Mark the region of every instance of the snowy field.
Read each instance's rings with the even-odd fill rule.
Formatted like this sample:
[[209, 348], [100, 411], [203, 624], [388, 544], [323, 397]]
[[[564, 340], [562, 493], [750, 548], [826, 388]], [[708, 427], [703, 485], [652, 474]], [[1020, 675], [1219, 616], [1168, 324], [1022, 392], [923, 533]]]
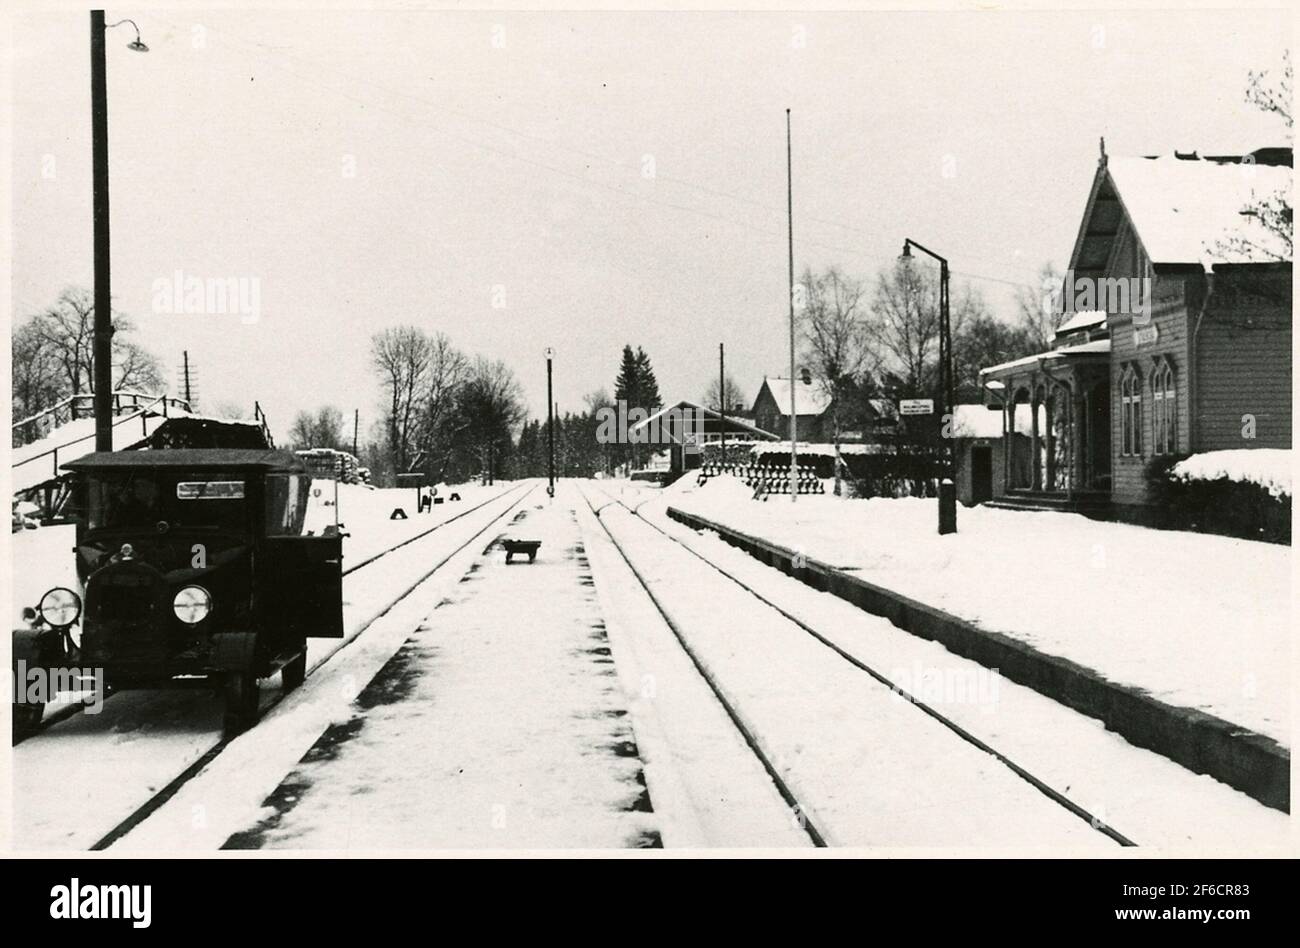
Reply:
[[1075, 514], [959, 508], [957, 535], [938, 537], [936, 501], [924, 499], [841, 500], [831, 496], [773, 496], [766, 502], [752, 501], [749, 490], [732, 478], [715, 478], [699, 489], [692, 477], [661, 491], [621, 486], [617, 489], [652, 506], [676, 506], [854, 572], [858, 576], [1090, 668], [1119, 683], [1138, 687], [1171, 704], [1199, 709], [1289, 744], [1291, 556], [1290, 547], [1202, 534], [1156, 530], [1091, 520]]

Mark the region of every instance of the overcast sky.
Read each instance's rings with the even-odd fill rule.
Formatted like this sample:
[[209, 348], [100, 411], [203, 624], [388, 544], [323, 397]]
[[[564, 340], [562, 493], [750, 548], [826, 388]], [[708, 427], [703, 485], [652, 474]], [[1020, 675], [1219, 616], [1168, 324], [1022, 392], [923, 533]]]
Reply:
[[[1283, 13], [648, 14], [139, 12], [121, 8], [107, 16], [136, 18], [150, 53], [128, 51], [129, 26], [108, 33], [113, 299], [175, 382], [182, 349], [189, 349], [204, 406], [259, 399], [282, 435], [297, 410], [327, 404], [361, 411], [363, 435], [378, 414], [367, 339], [377, 328], [405, 321], [447, 333], [464, 350], [503, 359], [517, 371], [533, 411], [545, 414], [545, 347], [556, 348], [556, 397], [564, 411], [598, 386], [611, 387], [624, 342], [647, 349], [666, 399], [699, 398], [717, 370], [717, 343], [726, 342], [729, 366], [751, 400], [762, 376], [786, 369], [785, 108], [792, 108], [796, 267], [835, 265], [872, 280], [909, 236], [945, 255], [997, 309], [1008, 313], [1012, 283], [1032, 283], [1043, 261], [1066, 265], [1104, 134], [1109, 154], [1238, 152], [1284, 140], [1279, 128], [1243, 102], [1247, 70], [1276, 67], [1291, 27]], [[13, 80], [13, 296], [19, 318], [49, 304], [66, 285], [92, 286], [88, 16], [80, 13], [31, 14], [16, 21]], [[155, 281], [184, 276], [257, 280], [261, 318], [154, 313]]]

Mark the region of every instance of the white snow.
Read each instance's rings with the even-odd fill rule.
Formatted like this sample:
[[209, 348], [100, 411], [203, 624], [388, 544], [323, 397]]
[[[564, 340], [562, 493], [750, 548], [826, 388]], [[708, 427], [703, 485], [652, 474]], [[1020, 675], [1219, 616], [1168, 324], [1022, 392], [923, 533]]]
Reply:
[[974, 662], [955, 656], [939, 644], [912, 635], [830, 594], [822, 593], [763, 564], [710, 533], [698, 533], [666, 517], [664, 504], [653, 500], [639, 507], [643, 516], [830, 638], [834, 643], [990, 745], [1089, 812], [1142, 846], [1170, 853], [1208, 846], [1258, 852], [1287, 846], [1290, 817], [1204, 775], [1197, 775], [1157, 754], [1133, 746], [1101, 724], [1038, 693], [997, 676]]
[[1177, 463], [1170, 471], [1171, 477], [1184, 481], [1210, 481], [1224, 478], [1236, 482], [1257, 484], [1267, 489], [1273, 497], [1292, 496], [1292, 471], [1291, 450], [1259, 448], [1224, 450], [1195, 454]]
[[1289, 167], [1187, 160], [1168, 155], [1156, 158], [1116, 157], [1108, 160], [1107, 171], [1147, 253], [1155, 264], [1198, 263], [1208, 268], [1217, 263], [1251, 263], [1290, 259], [1289, 249], [1280, 237], [1263, 227], [1256, 216], [1241, 213], [1258, 201], [1280, 193], [1289, 196], [1293, 171]]
[[[212, 746], [220, 736], [221, 704], [206, 690], [125, 691], [108, 698], [99, 714], [76, 714], [13, 748], [14, 840], [17, 848], [36, 850], [85, 849]], [[385, 615], [391, 600], [520, 496], [514, 485], [500, 484], [494, 487], [464, 487], [462, 503], [435, 506], [432, 513], [397, 522], [386, 519], [395, 494], [412, 495], [411, 491], [342, 490], [344, 518], [353, 537], [345, 540], [345, 569], [370, 554], [428, 529], [438, 519], [449, 519], [490, 495], [502, 498], [407, 546], [343, 581], [345, 640], [311, 639], [308, 663], [313, 670], [364, 630], [353, 652], [366, 657], [360, 666], [340, 662], [337, 675], [312, 677], [291, 700], [313, 704], [326, 719], [313, 718], [299, 755], [370, 677], [357, 671], [371, 661], [376, 671], [414, 626], [391, 627], [405, 615], [399, 608]], [[71, 526], [30, 531], [15, 536], [15, 585], [43, 592], [50, 584], [32, 566], [27, 550], [44, 558], [40, 562], [67, 583], [74, 578]], [[187, 810], [180, 819], [185, 830], [160, 848], [185, 848], [216, 825], [218, 801], [210, 796], [201, 801], [207, 822], [192, 826], [193, 814]], [[255, 789], [255, 766], [243, 760], [238, 779]], [[265, 746], [254, 756], [260, 767], [276, 759]], [[385, 646], [384, 630], [401, 637]], [[274, 678], [265, 685], [271, 695], [279, 686]], [[473, 543], [465, 552], [471, 556], [479, 551]], [[277, 781], [296, 756], [282, 765]], [[380, 642], [377, 655], [368, 643]]]
[[1153, 530], [1062, 513], [1009, 511], [978, 507], [959, 510], [957, 535], [938, 536], [936, 500], [918, 498], [845, 500], [831, 496], [800, 496], [795, 504], [783, 497], [762, 503], [701, 493], [675, 498], [675, 505], [828, 563], [852, 569], [857, 576], [1098, 671], [1114, 681], [1141, 688], [1168, 703], [1202, 710], [1285, 743], [1289, 742], [1290, 547], [1203, 534]]

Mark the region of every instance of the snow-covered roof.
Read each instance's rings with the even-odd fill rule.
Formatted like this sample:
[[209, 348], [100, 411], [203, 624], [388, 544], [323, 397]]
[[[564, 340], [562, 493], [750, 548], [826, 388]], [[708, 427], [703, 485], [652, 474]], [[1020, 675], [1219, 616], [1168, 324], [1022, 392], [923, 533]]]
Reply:
[[1293, 170], [1288, 166], [1224, 162], [1164, 156], [1154, 158], [1118, 157], [1107, 160], [1107, 172], [1150, 260], [1156, 264], [1200, 264], [1207, 268], [1219, 263], [1259, 263], [1291, 258], [1284, 242], [1262, 225], [1257, 217], [1242, 211], [1279, 191], [1289, 196]]
[[[718, 411], [687, 400], [681, 400], [671, 405], [662, 408], [644, 420], [630, 427], [628, 431], [637, 431], [648, 426], [661, 423], [670, 412], [675, 412], [678, 417], [688, 412], [698, 412], [700, 417], [721, 420], [722, 416]], [[778, 435], [766, 431], [732, 414], [727, 414], [725, 421], [728, 428], [736, 428], [769, 439], [775, 439]]]
[[[952, 430], [952, 436], [958, 438], [979, 438], [996, 439], [1002, 437], [1002, 412], [996, 408], [991, 409], [981, 404], [962, 404], [955, 406]], [[1028, 434], [1032, 431], [1031, 405], [1019, 403], [1016, 407], [1015, 421], [1017, 433]], [[1045, 423], [1045, 411], [1040, 405], [1040, 422]]]
[[1084, 330], [1094, 327], [1105, 322], [1107, 313], [1103, 310], [1077, 311], [1072, 317], [1061, 324], [1055, 331], [1056, 335], [1061, 335]]
[[[794, 395], [796, 414], [801, 416], [822, 414], [831, 405], [831, 398], [822, 389], [820, 385], [813, 383], [806, 384], [800, 381], [796, 387]], [[764, 377], [763, 384], [771, 393], [778, 409], [782, 417], [788, 417], [791, 403], [791, 380], [785, 377]]]
[[981, 369], [981, 376], [1019, 367], [1032, 365], [1042, 361], [1058, 358], [1094, 354], [1105, 354], [1110, 352], [1111, 344], [1109, 338], [1070, 346], [1062, 346], [1051, 350]]

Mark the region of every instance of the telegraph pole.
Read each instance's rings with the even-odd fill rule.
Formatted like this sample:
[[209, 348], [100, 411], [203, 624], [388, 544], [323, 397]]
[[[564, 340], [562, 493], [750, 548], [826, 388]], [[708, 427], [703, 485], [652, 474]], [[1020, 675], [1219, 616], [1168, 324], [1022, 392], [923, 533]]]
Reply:
[[798, 477], [797, 458], [797, 432], [795, 360], [795, 318], [793, 293], [794, 283], [793, 229], [792, 216], [792, 161], [790, 123], [790, 109], [787, 108], [787, 181], [789, 270], [788, 275], [790, 372], [791, 395], [790, 400], [790, 424], [789, 428], [790, 444], [790, 492], [793, 503], [797, 498]]
[[185, 400], [188, 406], [193, 409], [190, 372], [188, 356], [188, 352], [186, 349], [183, 353], [183, 384], [185, 396]]
[[111, 343], [113, 332], [111, 312], [110, 249], [105, 22], [103, 10], [91, 10], [90, 17], [92, 136], [92, 175], [94, 300], [93, 367], [95, 434], [95, 451], [112, 451], [112, 367]]
[[722, 451], [721, 462], [725, 468], [727, 451], [726, 438], [726, 403], [725, 380], [724, 343], [719, 342], [719, 398], [721, 421], [721, 437]]
[[553, 497], [555, 490], [555, 465], [554, 442], [554, 430], [555, 412], [553, 399], [552, 370], [553, 351], [549, 346], [546, 350], [547, 366], [548, 417], [548, 495]]
[[358, 446], [359, 409], [354, 409], [354, 433], [352, 445], [352, 453], [355, 458], [357, 456]]

